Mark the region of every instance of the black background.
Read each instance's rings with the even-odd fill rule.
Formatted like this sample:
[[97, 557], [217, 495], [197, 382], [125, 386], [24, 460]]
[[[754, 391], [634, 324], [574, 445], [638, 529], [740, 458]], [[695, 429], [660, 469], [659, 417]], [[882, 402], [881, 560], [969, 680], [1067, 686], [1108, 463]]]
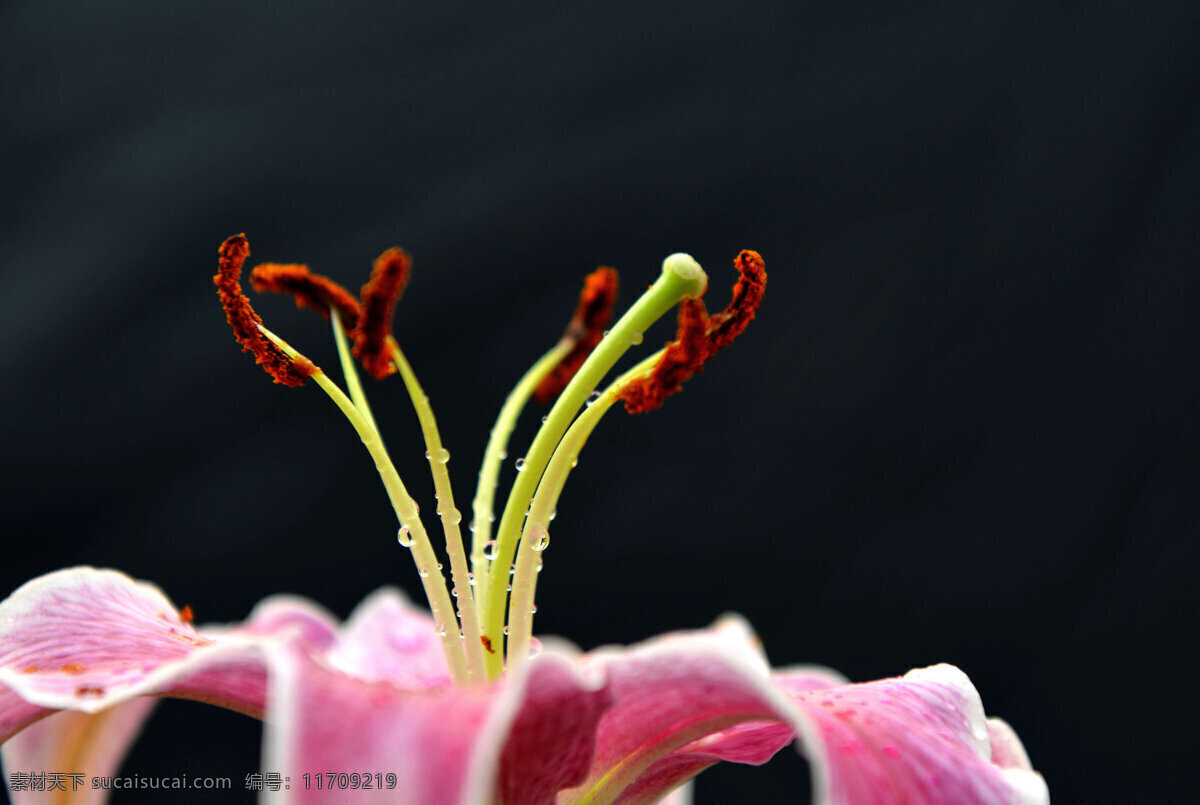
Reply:
[[[775, 664], [822, 663], [862, 681], [945, 660], [969, 672], [989, 711], [1012, 722], [1058, 801], [1185, 801], [1198, 792], [1190, 764], [1189, 667], [1178, 649], [1195, 641], [1198, 445], [1197, 180], [1200, 176], [1200, 17], [1193, 3], [780, 3], [526, 4], [492, 8], [436, 4], [94, 3], [25, 0], [0, 10], [0, 244], [0, 453], [4, 591], [53, 568], [88, 562], [154, 581], [202, 622], [239, 620], [265, 594], [294, 591], [342, 616], [380, 584], [420, 591], [371, 461], [322, 393], [273, 386], [232, 341], [210, 284], [219, 242], [245, 230], [257, 261], [303, 261], [357, 289], [377, 252], [398, 243], [415, 255], [415, 272], [395, 329], [436, 407], [464, 512], [489, 426], [512, 382], [561, 332], [585, 272], [604, 262], [622, 270], [624, 309], [670, 251], [692, 252], [713, 276], [709, 307], [723, 306], [738, 249], [759, 249], [771, 273], [766, 301], [754, 326], [661, 410], [636, 419], [614, 410], [591, 440], [560, 504], [539, 586], [538, 628], [590, 647], [703, 624], [732, 609], [756, 625]], [[257, 723], [193, 703], [165, 702], [125, 766], [128, 774], [231, 774], [236, 789], [259, 762]], [[718, 768], [701, 777], [697, 802], [804, 802], [805, 764], [787, 750], [764, 769]], [[417, 429], [399, 379], [367, 389], [400, 471], [429, 512], [433, 504]], [[280, 298], [257, 300], [268, 324], [332, 371], [337, 363], [324, 323]], [[541, 414], [529, 411], [509, 453], [517, 457]], [[648, 334], [646, 349], [670, 337], [667, 325]]]

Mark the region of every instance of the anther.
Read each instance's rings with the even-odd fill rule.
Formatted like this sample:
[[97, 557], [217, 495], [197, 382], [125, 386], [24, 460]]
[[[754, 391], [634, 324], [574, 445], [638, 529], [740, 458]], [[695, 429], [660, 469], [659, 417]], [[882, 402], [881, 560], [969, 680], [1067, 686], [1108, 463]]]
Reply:
[[337, 310], [346, 328], [351, 329], [356, 326], [360, 312], [359, 302], [347, 289], [329, 278], [309, 271], [306, 265], [264, 263], [253, 268], [249, 276], [252, 286], [256, 291], [289, 294], [293, 297], [298, 308], [309, 308], [315, 310], [328, 320], [330, 308]]
[[679, 391], [685, 381], [702, 370], [703, 364], [721, 349], [729, 345], [753, 319], [763, 297], [767, 277], [763, 260], [757, 252], [744, 249], [733, 262], [740, 277], [733, 286], [731, 301], [723, 311], [710, 317], [702, 299], [685, 299], [680, 304], [676, 340], [667, 345], [662, 357], [647, 376], [631, 381], [619, 395], [629, 413], [645, 413], [661, 406], [667, 397]]
[[411, 260], [408, 254], [400, 248], [394, 247], [387, 250], [375, 260], [371, 278], [361, 289], [361, 314], [352, 334], [354, 342], [353, 353], [360, 361], [367, 372], [377, 379], [382, 379], [396, 371], [387, 341], [391, 333], [392, 318], [395, 305], [401, 296], [409, 279]]
[[293, 360], [260, 334], [259, 327], [262, 321], [245, 295], [239, 281], [242, 268], [250, 251], [244, 233], [226, 239], [220, 246], [218, 271], [214, 278], [220, 300], [236, 339], [242, 345], [243, 350], [253, 354], [257, 363], [278, 383], [289, 386], [301, 386], [316, 368], [308, 361]]
[[574, 347], [550, 373], [540, 383], [533, 395], [536, 402], [543, 405], [551, 403], [570, 381], [602, 338], [605, 330], [610, 323], [618, 286], [618, 275], [616, 269], [609, 267], [600, 267], [586, 277], [577, 308], [564, 333], [564, 338], [574, 341]]

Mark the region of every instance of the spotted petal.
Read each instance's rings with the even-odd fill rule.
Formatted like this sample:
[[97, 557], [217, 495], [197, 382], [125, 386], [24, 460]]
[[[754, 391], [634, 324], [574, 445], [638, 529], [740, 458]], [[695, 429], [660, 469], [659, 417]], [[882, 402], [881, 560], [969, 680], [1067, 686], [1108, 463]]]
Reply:
[[333, 642], [334, 630], [328, 618], [315, 607], [293, 599], [272, 599], [261, 603], [243, 627], [192, 628], [159, 589], [114, 571], [82, 567], [57, 571], [24, 584], [0, 605], [0, 738], [6, 772], [67, 768], [101, 777], [115, 770], [152, 708], [153, 700], [138, 697], [168, 695], [213, 703], [259, 717], [266, 701], [268, 649], [284, 640], [316, 652]]
[[[564, 794], [560, 802], [616, 801], [622, 803], [649, 803], [718, 760], [761, 763], [798, 733], [802, 750], [813, 765], [815, 800], [820, 803], [1048, 803], [1044, 780], [1025, 765], [1014, 733], [988, 724], [977, 694], [964, 673], [948, 665], [914, 671], [902, 678], [855, 685], [838, 684], [837, 676], [809, 669], [770, 676], [764, 665], [728, 641], [714, 641], [712, 634], [698, 633], [662, 638], [624, 652], [605, 650], [588, 659], [605, 672], [617, 703], [600, 722], [596, 761], [585, 784]], [[1004, 736], [994, 761], [990, 734]]]
[[292, 790], [267, 795], [269, 803], [339, 803], [348, 796], [337, 779], [318, 788], [320, 773], [332, 770], [357, 770], [370, 789], [355, 791], [354, 802], [360, 805], [409, 801], [440, 805], [501, 802], [516, 805], [549, 805], [558, 790], [584, 779], [594, 752], [596, 723], [611, 701], [607, 687], [581, 675], [569, 660], [554, 656], [538, 658], [504, 683], [464, 688], [405, 689], [387, 681], [359, 679], [295, 651], [287, 662], [279, 663], [266, 730], [267, 767], [280, 770], [292, 780]]

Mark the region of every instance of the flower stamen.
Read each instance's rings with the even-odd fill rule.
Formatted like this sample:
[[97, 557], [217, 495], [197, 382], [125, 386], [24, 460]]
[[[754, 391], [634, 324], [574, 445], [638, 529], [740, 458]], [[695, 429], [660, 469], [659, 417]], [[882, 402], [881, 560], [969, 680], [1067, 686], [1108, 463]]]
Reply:
[[[401, 527], [409, 533], [409, 545], [434, 617], [452, 679], [458, 682], [468, 682], [471, 676], [457, 628], [451, 636], [448, 625], [455, 622], [454, 610], [439, 563], [415, 503], [398, 474], [383, 444], [378, 431], [340, 388], [315, 366], [311, 377], [339, 408], [353, 426], [372, 457]], [[293, 347], [259, 324], [261, 333], [288, 356], [298, 355]]]
[[[556, 446], [595, 387], [630, 347], [641, 342], [644, 331], [681, 300], [701, 294], [708, 280], [702, 268], [689, 255], [675, 254], [664, 260], [662, 273], [658, 279], [619, 320], [595, 348], [559, 396], [535, 437], [523, 460], [524, 471], [518, 474], [507, 501], [496, 536], [494, 558], [482, 605], [484, 633], [496, 647], [502, 639], [507, 601], [507, 585], [495, 575], [503, 573], [512, 561], [522, 538], [522, 526], [534, 492]], [[503, 663], [499, 653], [486, 657], [489, 678], [497, 678], [502, 671]]]
[[667, 397], [679, 391], [685, 381], [701, 371], [705, 362], [735, 339], [753, 319], [763, 297], [767, 277], [763, 260], [757, 252], [744, 249], [734, 261], [739, 277], [733, 287], [730, 304], [721, 312], [710, 317], [702, 299], [685, 300], [680, 306], [676, 340], [668, 344], [662, 357], [651, 373], [627, 385], [621, 392], [621, 398], [630, 413], [645, 413], [660, 407]]
[[[674, 390], [690, 375], [683, 373], [687, 367], [700, 364], [718, 350], [730, 344], [751, 321], [764, 293], [766, 274], [762, 258], [755, 252], [743, 251], [734, 262], [740, 274], [733, 291], [733, 299], [725, 311], [709, 318], [700, 299], [686, 298], [680, 302], [678, 335], [676, 340], [627, 371], [600, 393], [572, 424], [556, 447], [531, 502], [516, 559], [508, 617], [510, 631], [508, 660], [510, 669], [529, 655], [538, 567], [541, 557], [533, 539], [533, 534], [544, 534], [570, 471], [575, 467], [580, 451], [603, 416], [616, 401], [623, 400], [628, 405], [629, 389], [646, 385], [647, 378], [660, 378], [656, 389], [667, 389], [666, 380], [675, 383]], [[672, 391], [657, 398], [660, 403]]]
[[390, 336], [394, 308], [403, 293], [408, 281], [411, 267], [411, 259], [405, 251], [397, 247], [392, 247], [384, 252], [375, 260], [370, 280], [361, 288], [361, 315], [352, 333], [354, 344], [354, 353], [368, 373], [378, 381], [397, 371], [391, 360], [391, 350], [386, 340]]
[[251, 305], [239, 282], [242, 267], [251, 250], [243, 233], [226, 239], [219, 248], [218, 272], [213, 278], [228, 322], [243, 350], [253, 354], [257, 363], [279, 384], [293, 387], [302, 385], [317, 369], [308, 359], [300, 355], [291, 357], [263, 337], [259, 330], [262, 321]]
[[549, 404], [566, 386], [601, 339], [610, 322], [618, 288], [618, 272], [612, 267], [600, 267], [586, 277], [584, 287], [581, 291], [577, 308], [564, 333], [564, 340], [571, 340], [575, 346], [541, 382], [534, 393], [534, 400], [541, 405]]
[[346, 327], [353, 329], [357, 324], [360, 312], [359, 301], [344, 287], [327, 277], [312, 272], [303, 264], [292, 264], [263, 263], [254, 267], [249, 275], [252, 286], [257, 292], [269, 292], [292, 295], [298, 309], [308, 308], [316, 311], [328, 320], [332, 309], [337, 311]]
[[610, 321], [618, 284], [617, 271], [609, 267], [601, 267], [586, 276], [577, 307], [559, 343], [539, 359], [522, 377], [506, 399], [492, 429], [481, 466], [473, 505], [471, 561], [479, 599], [483, 598], [487, 586], [490, 561], [487, 551], [494, 519], [493, 506], [501, 466], [506, 454], [508, 442], [521, 412], [532, 395], [540, 404], [548, 404], [562, 391], [601, 339]]

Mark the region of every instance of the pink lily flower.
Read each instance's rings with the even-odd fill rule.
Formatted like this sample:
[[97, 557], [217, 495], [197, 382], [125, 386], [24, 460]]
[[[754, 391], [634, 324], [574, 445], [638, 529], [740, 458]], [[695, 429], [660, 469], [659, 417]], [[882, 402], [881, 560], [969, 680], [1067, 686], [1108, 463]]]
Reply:
[[[240, 625], [195, 627], [189, 608], [177, 609], [158, 588], [111, 570], [71, 567], [27, 582], [0, 605], [0, 737], [6, 781], [15, 804], [48, 801], [26, 784], [39, 772], [70, 771], [85, 780], [69, 801], [103, 803], [107, 790], [90, 787], [91, 777], [112, 777], [158, 697], [171, 696], [215, 704], [265, 720], [263, 801], [273, 803], [616, 803], [687, 802], [689, 780], [718, 761], [760, 765], [793, 741], [813, 766], [814, 801], [824, 803], [1046, 803], [1049, 795], [1011, 727], [985, 716], [980, 697], [964, 673], [947, 664], [916, 670], [898, 678], [852, 685], [827, 668], [772, 669], [748, 624], [730, 615], [707, 630], [670, 634], [636, 646], [582, 652], [561, 641], [532, 638], [533, 594], [558, 496], [581, 447], [605, 412], [620, 399], [635, 413], [655, 408], [752, 320], [767, 277], [757, 253], [739, 254], [733, 300], [726, 310], [710, 317], [699, 299], [708, 279], [692, 258], [675, 254], [664, 263], [663, 277], [605, 334], [617, 280], [610, 268], [589, 276], [578, 311], [562, 340], [519, 383], [498, 419], [480, 477], [469, 563], [445, 469], [448, 459], [426, 399], [396, 342], [388, 334], [392, 306], [403, 288], [409, 261], [399, 249], [384, 252], [359, 302], [335, 284], [298, 266], [261, 265], [252, 277], [257, 287], [286, 291], [331, 317], [350, 394], [261, 324], [236, 282], [248, 249], [240, 236], [223, 243], [218, 284], [234, 333], [279, 382], [296, 386], [311, 378], [335, 400], [372, 453], [400, 522], [399, 543], [411, 552], [430, 601], [429, 612], [390, 589], [370, 594], [342, 626], [312, 602], [283, 597], [264, 600]], [[449, 591], [420, 516], [385, 452], [350, 358], [352, 352], [373, 375], [402, 374], [425, 433], [453, 586]], [[533, 396], [558, 400], [524, 458], [494, 538], [491, 530], [494, 483], [517, 412]], [[678, 339], [595, 395], [592, 390], [651, 322], [680, 304]]]

